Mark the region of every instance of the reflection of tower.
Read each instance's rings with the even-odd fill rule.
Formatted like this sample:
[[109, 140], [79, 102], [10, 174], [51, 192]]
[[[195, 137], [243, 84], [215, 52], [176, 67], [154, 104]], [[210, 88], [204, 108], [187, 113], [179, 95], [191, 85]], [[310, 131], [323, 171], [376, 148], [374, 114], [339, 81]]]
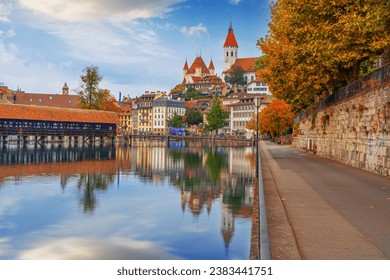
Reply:
[[234, 228], [235, 226], [234, 221], [234, 217], [232, 211], [229, 209], [228, 204], [224, 203], [221, 195], [220, 199], [222, 204], [221, 207], [221, 233], [223, 237], [224, 243], [226, 249], [227, 251], [231, 241], [231, 240], [234, 234]]
[[202, 204], [201, 200], [197, 193], [193, 192], [192, 191], [189, 202], [189, 206], [191, 210], [191, 211], [195, 216], [199, 216], [200, 212], [201, 212]]
[[191, 196], [191, 192], [183, 190], [181, 192], [181, 203], [182, 211], [185, 212], [186, 205], [188, 201], [189, 201]]

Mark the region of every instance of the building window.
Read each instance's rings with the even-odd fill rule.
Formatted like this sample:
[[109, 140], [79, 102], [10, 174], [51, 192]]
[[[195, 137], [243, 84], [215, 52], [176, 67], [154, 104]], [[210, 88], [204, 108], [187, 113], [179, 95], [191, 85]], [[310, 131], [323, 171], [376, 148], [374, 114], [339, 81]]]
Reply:
[[38, 102], [40, 102], [41, 104], [42, 100], [41, 97], [40, 99], [39, 97]]
[[52, 100], [52, 96], [49, 96], [49, 99]]
[[28, 100], [31, 102], [33, 102], [33, 99], [31, 98]]
[[229, 52], [227, 50], [226, 54], [227, 58], [229, 56]]
[[72, 100], [68, 100], [68, 103], [71, 104], [72, 102]]
[[233, 51], [231, 51], [231, 57], [233, 57]]
[[251, 81], [255, 80], [254, 79], [254, 76], [251, 76]]

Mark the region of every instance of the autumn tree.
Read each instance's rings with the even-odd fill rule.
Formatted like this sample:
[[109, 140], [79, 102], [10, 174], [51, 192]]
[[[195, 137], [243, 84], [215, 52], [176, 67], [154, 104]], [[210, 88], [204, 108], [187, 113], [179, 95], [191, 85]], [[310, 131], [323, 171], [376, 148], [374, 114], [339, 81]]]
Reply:
[[110, 91], [106, 89], [105, 91], [104, 89], [103, 105], [102, 110], [115, 112], [119, 113], [121, 110], [118, 104], [118, 102], [116, 98], [112, 95], [111, 95]]
[[217, 95], [215, 95], [213, 99], [212, 104], [210, 108], [206, 113], [206, 116], [207, 124], [205, 124], [205, 129], [209, 131], [218, 131], [218, 129], [223, 128], [225, 124], [225, 121], [228, 117], [228, 112], [224, 111], [224, 110], [221, 105], [221, 101], [219, 99]]
[[171, 95], [175, 95], [179, 97], [183, 97], [184, 91], [185, 93], [185, 88], [184, 84], [177, 84], [171, 91]]
[[[281, 136], [283, 132], [291, 128], [294, 120], [294, 115], [291, 110], [291, 106], [284, 101], [275, 99], [271, 103], [271, 104], [263, 109], [258, 115], [258, 132], [264, 134], [270, 134], [272, 137], [274, 139]], [[254, 115], [248, 123], [247, 128], [256, 130], [256, 115]]]
[[386, 49], [390, 47], [390, 30], [389, 26], [390, 10], [390, 1], [367, 0], [363, 1], [350, 0], [328, 1], [304, 0], [279, 0], [274, 2], [271, 8], [271, 21], [269, 25], [269, 32], [266, 37], [259, 40], [258, 45], [265, 55], [263, 76], [268, 84], [273, 95], [292, 104], [295, 112], [301, 111], [314, 102], [316, 94], [330, 94], [336, 89], [359, 78], [359, 74], [362, 74], [362, 66], [372, 63], [374, 59]]
[[104, 108], [104, 103], [105, 97], [107, 93], [107, 90], [99, 88], [99, 84], [102, 79], [102, 75], [100, 74], [97, 66], [89, 66], [83, 69], [84, 75], [80, 75], [81, 81], [81, 88], [78, 92], [80, 99], [80, 108], [86, 109], [90, 109], [101, 110]]

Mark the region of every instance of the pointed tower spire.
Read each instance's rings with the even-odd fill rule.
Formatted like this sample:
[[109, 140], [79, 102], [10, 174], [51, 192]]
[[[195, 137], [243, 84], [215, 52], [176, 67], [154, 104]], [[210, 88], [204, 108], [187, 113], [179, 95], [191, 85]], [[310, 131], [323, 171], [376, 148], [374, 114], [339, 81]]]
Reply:
[[215, 69], [212, 58], [211, 57], [210, 63], [208, 69], [214, 69], [215, 71]]
[[238, 44], [234, 34], [234, 31], [232, 27], [232, 23], [230, 21], [230, 25], [228, 31], [228, 32], [224, 45], [224, 47], [234, 47], [238, 48]]
[[188, 70], [189, 69], [187, 61], [187, 59], [186, 57], [185, 63], [183, 69], [184, 70]]
[[186, 57], [185, 63], [183, 69], [183, 79], [185, 79], [188, 71], [189, 69], [187, 61], [187, 59]]
[[212, 58], [211, 57], [210, 63], [208, 69], [210, 73], [210, 75], [215, 75], [215, 69]]

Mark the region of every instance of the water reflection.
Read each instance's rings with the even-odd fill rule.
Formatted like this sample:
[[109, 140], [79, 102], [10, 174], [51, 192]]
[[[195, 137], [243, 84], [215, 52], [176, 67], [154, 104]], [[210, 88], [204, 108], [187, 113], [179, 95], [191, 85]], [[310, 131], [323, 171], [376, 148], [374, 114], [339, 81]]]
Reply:
[[[254, 162], [252, 148], [198, 148], [138, 147], [130, 148], [110, 146], [93, 147], [67, 146], [52, 146], [26, 147], [3, 146], [0, 150], [0, 190], [3, 195], [0, 199], [0, 205], [12, 196], [22, 197], [32, 190], [26, 189], [8, 191], [12, 183], [19, 185], [36, 183], [26, 183], [32, 178], [40, 178], [52, 186], [57, 184], [61, 192], [52, 200], [62, 200], [52, 210], [57, 220], [49, 221], [41, 212], [36, 225], [22, 231], [20, 225], [5, 228], [9, 235], [1, 235], [13, 252], [19, 246], [11, 239], [12, 234], [25, 236], [27, 245], [33, 242], [36, 245], [21, 249], [17, 252], [5, 254], [0, 249], [0, 258], [21, 258], [26, 259], [45, 258], [58, 259], [62, 258], [77, 259], [90, 258], [107, 259], [111, 258], [138, 259], [158, 258], [174, 259], [178, 258], [199, 259], [247, 258], [249, 254], [250, 229], [253, 201], [253, 174]], [[7, 209], [0, 207], [0, 228], [13, 219], [23, 223], [29, 216], [21, 210], [15, 215], [3, 215]], [[93, 215], [108, 216], [108, 219], [98, 219], [103, 225], [97, 229], [88, 228], [89, 223], [94, 223]], [[42, 228], [53, 228], [58, 223], [65, 220], [67, 225], [52, 233], [41, 233]], [[76, 198], [82, 214], [91, 214], [80, 216], [67, 204]], [[74, 231], [82, 222], [85, 230], [79, 233]], [[92, 255], [87, 255], [80, 253], [87, 246], [95, 249], [87, 249]], [[127, 245], [118, 250], [118, 240], [122, 240]], [[219, 248], [215, 233], [222, 242], [223, 252]], [[40, 198], [30, 202], [30, 207], [36, 207]], [[70, 250], [61, 257], [55, 252]], [[109, 222], [115, 222], [118, 217], [117, 225], [109, 226]], [[39, 241], [34, 234], [39, 231]], [[107, 253], [94, 255], [96, 251]], [[49, 188], [41, 191], [49, 193]], [[54, 190], [50, 186], [50, 194]], [[156, 256], [158, 251], [164, 252]], [[64, 219], [69, 215], [73, 217]]]

